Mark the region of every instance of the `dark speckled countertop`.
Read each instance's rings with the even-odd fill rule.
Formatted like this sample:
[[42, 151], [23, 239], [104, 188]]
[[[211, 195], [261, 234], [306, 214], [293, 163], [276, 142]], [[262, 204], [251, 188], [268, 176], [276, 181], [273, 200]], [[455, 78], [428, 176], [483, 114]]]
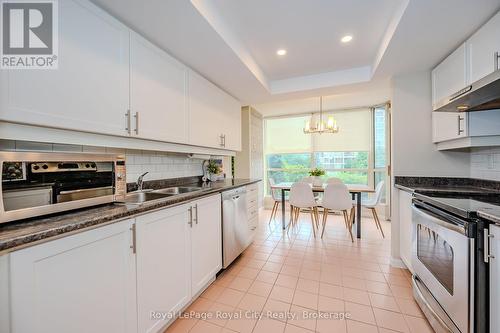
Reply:
[[[140, 205], [109, 204], [67, 212], [49, 216], [18, 221], [0, 225], [0, 253], [4, 253], [52, 239], [61, 236], [62, 234], [79, 232], [93, 227], [118, 221], [125, 218], [129, 218], [155, 209], [182, 204], [207, 195], [228, 190], [258, 182], [261, 180], [249, 179], [228, 179], [220, 181], [205, 184], [203, 190], [169, 197], [144, 203]], [[192, 184], [182, 184], [185, 185], [194, 185]]]

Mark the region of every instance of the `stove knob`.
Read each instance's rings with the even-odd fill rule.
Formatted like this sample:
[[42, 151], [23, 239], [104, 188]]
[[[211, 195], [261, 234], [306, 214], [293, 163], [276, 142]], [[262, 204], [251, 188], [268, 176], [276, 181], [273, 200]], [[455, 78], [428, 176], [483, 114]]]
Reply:
[[38, 165], [34, 165], [33, 168], [33, 170], [39, 170], [40, 167]]
[[58, 168], [61, 169], [63, 168], [63, 164], [62, 163], [58, 163]]
[[43, 164], [45, 165], [42, 165], [42, 167], [44, 170], [48, 169], [48, 165], [47, 164]]
[[85, 166], [86, 168], [90, 168], [90, 164], [87, 163]]
[[92, 163], [91, 166], [92, 168], [96, 168], [96, 164], [94, 163]]

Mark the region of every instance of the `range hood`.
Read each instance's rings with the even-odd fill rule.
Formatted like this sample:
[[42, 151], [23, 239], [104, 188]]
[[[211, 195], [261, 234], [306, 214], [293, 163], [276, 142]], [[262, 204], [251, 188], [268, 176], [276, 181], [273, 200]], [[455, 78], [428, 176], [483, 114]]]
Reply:
[[452, 95], [441, 100], [434, 105], [434, 111], [443, 112], [455, 112], [478, 111], [496, 109], [500, 109], [500, 70], [496, 71], [466, 87], [457, 92]]

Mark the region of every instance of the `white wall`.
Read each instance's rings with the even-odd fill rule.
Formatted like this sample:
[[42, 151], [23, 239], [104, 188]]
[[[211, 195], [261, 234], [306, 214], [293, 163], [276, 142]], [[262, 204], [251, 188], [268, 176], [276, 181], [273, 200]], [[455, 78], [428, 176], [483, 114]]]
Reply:
[[[465, 152], [443, 152], [437, 151], [435, 146], [432, 142], [432, 127], [431, 114], [432, 110], [431, 93], [431, 78], [430, 71], [426, 71], [399, 76], [392, 79], [391, 86], [392, 116], [392, 154], [391, 158], [392, 176], [429, 176], [470, 177], [470, 154]], [[393, 187], [392, 192], [391, 223], [391, 253], [395, 264], [399, 259], [399, 213], [398, 190]]]

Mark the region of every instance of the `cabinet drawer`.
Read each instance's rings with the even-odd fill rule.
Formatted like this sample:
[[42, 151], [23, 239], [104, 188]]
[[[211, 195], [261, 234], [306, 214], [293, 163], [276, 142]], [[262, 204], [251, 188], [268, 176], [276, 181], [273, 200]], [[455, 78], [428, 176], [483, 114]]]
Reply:
[[249, 210], [248, 213], [248, 217], [250, 221], [252, 218], [256, 218], [258, 217], [258, 213], [257, 209], [252, 209], [254, 210]]

